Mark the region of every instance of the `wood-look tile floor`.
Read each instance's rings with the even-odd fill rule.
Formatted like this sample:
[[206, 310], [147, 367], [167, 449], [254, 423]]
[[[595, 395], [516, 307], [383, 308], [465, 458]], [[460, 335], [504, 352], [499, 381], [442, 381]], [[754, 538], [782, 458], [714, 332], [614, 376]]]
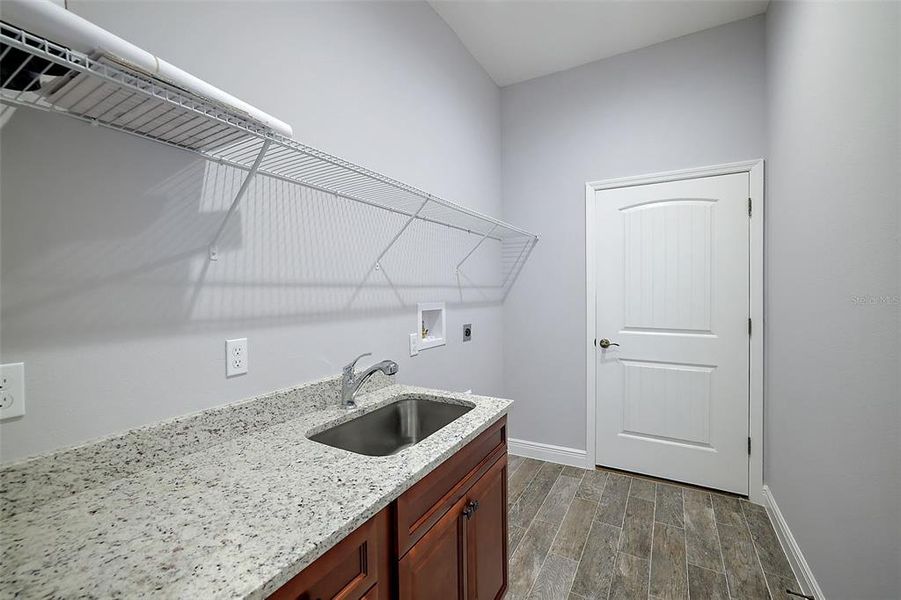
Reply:
[[736, 497], [612, 471], [589, 471], [510, 455], [508, 475], [510, 558], [508, 600], [531, 598], [546, 600], [674, 600], [799, 600], [784, 590], [800, 591], [764, 508]]

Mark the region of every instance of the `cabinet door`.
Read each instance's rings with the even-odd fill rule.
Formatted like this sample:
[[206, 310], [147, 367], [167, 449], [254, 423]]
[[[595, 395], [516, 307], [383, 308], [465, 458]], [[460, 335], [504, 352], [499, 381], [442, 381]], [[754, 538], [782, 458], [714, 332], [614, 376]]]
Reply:
[[468, 493], [465, 512], [469, 515], [466, 519], [467, 537], [467, 576], [468, 600], [496, 600], [502, 598], [507, 588], [508, 577], [507, 518], [507, 457], [505, 453], [479, 480]]
[[464, 498], [457, 502], [435, 524], [406, 554], [399, 562], [399, 600], [462, 600], [466, 598], [466, 586], [467, 522], [463, 512], [468, 499]]
[[398, 498], [397, 503], [397, 538], [398, 552], [401, 557], [455, 504], [468, 493], [470, 489], [506, 450], [506, 416], [502, 418], [448, 459]]

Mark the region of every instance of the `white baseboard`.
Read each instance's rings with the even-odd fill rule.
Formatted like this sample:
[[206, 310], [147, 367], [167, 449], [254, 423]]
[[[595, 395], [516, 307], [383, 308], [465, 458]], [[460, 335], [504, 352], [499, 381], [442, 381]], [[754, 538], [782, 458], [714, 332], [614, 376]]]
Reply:
[[510, 454], [521, 456], [574, 467], [586, 468], [587, 454], [585, 450], [577, 449], [542, 443], [510, 438], [508, 442], [508, 450]]
[[803, 593], [814, 596], [816, 600], [826, 600], [824, 595], [809, 566], [797, 542], [792, 534], [784, 517], [777, 505], [772, 493], [768, 486], [764, 484], [763, 491], [764, 505], [767, 509], [777, 535]]

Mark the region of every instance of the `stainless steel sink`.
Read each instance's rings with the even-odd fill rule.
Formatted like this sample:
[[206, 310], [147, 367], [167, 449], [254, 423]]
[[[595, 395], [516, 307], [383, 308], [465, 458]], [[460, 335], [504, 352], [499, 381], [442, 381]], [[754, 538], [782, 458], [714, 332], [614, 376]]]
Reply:
[[472, 407], [435, 401], [423, 398], [405, 398], [354, 419], [313, 435], [308, 439], [334, 447], [369, 456], [385, 456], [394, 454], [421, 441], [469, 411]]

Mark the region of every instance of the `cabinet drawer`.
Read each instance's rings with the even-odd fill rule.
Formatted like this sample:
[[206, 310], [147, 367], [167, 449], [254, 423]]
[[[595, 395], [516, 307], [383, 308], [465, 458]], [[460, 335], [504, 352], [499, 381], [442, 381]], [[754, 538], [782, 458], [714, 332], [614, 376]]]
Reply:
[[378, 600], [387, 598], [390, 576], [390, 562], [392, 558], [390, 551], [389, 524], [390, 508], [386, 508], [361, 526], [271, 595], [269, 599], [280, 600]]
[[472, 486], [506, 450], [506, 416], [502, 418], [399, 497], [397, 501], [397, 543], [399, 556], [403, 556]]

